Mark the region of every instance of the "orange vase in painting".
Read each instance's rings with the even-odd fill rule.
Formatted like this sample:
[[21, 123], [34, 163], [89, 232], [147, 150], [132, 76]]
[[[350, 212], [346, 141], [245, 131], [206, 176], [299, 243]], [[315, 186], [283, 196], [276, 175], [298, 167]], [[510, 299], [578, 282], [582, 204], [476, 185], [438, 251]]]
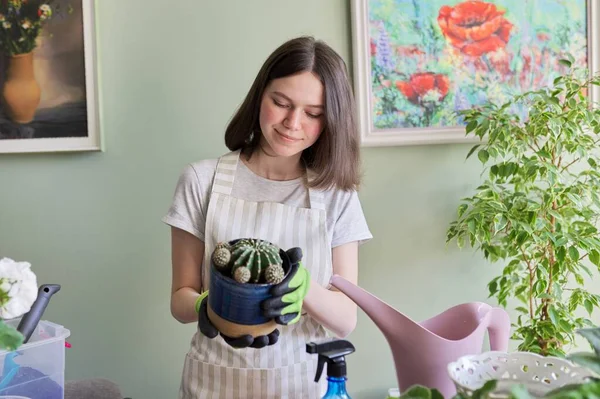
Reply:
[[8, 57], [7, 73], [5, 82], [2, 93], [3, 106], [7, 115], [13, 122], [23, 124], [31, 122], [34, 118], [36, 110], [40, 102], [41, 94], [41, 90], [39, 85], [35, 78], [33, 63], [33, 52]]

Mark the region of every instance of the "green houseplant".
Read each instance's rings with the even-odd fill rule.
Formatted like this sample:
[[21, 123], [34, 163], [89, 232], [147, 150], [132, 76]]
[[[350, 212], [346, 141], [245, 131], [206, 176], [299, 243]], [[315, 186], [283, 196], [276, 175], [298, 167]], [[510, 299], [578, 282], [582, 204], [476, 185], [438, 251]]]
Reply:
[[[447, 243], [455, 239], [459, 248], [467, 244], [482, 251], [485, 258], [491, 262], [502, 262], [503, 271], [488, 283], [490, 297], [495, 297], [502, 306], [507, 307], [509, 298], [520, 301], [515, 306], [518, 313], [513, 338], [519, 341], [519, 350], [548, 355], [564, 356], [566, 345], [573, 343], [576, 329], [591, 325], [587, 317], [599, 306], [600, 296], [585, 289], [585, 278], [594, 276], [600, 264], [600, 243], [596, 221], [600, 212], [600, 160], [596, 150], [600, 137], [600, 111], [594, 109], [586, 93], [592, 85], [600, 85], [600, 77], [591, 77], [586, 71], [573, 67], [571, 60], [560, 60], [568, 71], [554, 80], [552, 86], [518, 95], [502, 105], [489, 104], [460, 112], [465, 118], [467, 135], [478, 136], [482, 140], [469, 151], [467, 158], [475, 153], [483, 165], [485, 180], [470, 197], [461, 199], [456, 220], [452, 221], [447, 232]], [[513, 110], [520, 108], [528, 111], [522, 116]]]

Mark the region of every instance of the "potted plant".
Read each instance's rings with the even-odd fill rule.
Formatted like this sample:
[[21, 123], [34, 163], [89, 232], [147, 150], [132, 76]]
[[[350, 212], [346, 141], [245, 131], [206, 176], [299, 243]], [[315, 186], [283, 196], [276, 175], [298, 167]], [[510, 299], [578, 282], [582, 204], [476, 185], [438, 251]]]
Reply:
[[[600, 303], [600, 296], [586, 289], [585, 278], [595, 276], [600, 263], [600, 244], [596, 223], [600, 210], [600, 159], [596, 151], [600, 140], [600, 111], [594, 108], [586, 94], [591, 85], [600, 85], [600, 78], [573, 66], [573, 58], [560, 61], [567, 71], [553, 81], [552, 86], [514, 96], [503, 105], [486, 104], [482, 107], [461, 111], [466, 123], [467, 135], [475, 135], [482, 140], [469, 151], [467, 158], [475, 153], [484, 166], [485, 179], [472, 196], [462, 199], [456, 220], [452, 221], [447, 232], [447, 242], [455, 240], [460, 248], [467, 244], [478, 248], [489, 262], [501, 262], [503, 271], [488, 283], [490, 297], [495, 297], [502, 306], [507, 307], [509, 299], [517, 298], [517, 316], [513, 338], [519, 341], [518, 350], [563, 357], [566, 345], [574, 342], [574, 331], [591, 324], [589, 320], [579, 313], [580, 308], [590, 315]], [[515, 111], [519, 109], [527, 111], [522, 117]]]
[[271, 290], [272, 286], [281, 282], [290, 268], [290, 260], [286, 251], [267, 241], [253, 238], [243, 238], [225, 242], [218, 243], [211, 255], [210, 294], [208, 298], [207, 315], [214, 326], [222, 333], [230, 337], [237, 337], [248, 334], [255, 337], [269, 334], [277, 328], [275, 321], [264, 316], [261, 306], [262, 302], [271, 297]]
[[0, 5], [0, 51], [6, 58], [7, 65], [6, 70], [6, 79], [2, 93], [2, 98], [8, 117], [16, 123], [29, 123], [33, 118], [41, 97], [41, 90], [35, 78], [33, 60], [33, 52], [37, 45], [37, 40], [43, 25], [49, 20], [53, 13], [53, 9], [51, 5], [51, 0], [1, 0]]

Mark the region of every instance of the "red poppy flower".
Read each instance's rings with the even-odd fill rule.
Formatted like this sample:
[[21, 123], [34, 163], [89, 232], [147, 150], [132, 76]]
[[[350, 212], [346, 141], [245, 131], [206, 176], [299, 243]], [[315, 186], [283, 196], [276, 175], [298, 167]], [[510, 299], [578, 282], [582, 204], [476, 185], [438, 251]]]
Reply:
[[423, 99], [430, 91], [438, 91], [440, 101], [444, 99], [448, 93], [449, 89], [449, 81], [448, 77], [442, 74], [437, 74], [430, 72], [423, 72], [411, 75], [408, 82], [404, 81], [397, 81], [396, 86], [410, 102], [419, 105], [423, 104]]
[[478, 0], [471, 0], [460, 3], [453, 7], [449, 6], [442, 6], [439, 11], [438, 22], [442, 32], [451, 45], [459, 49], [466, 55], [477, 56], [505, 47], [509, 39], [511, 30], [513, 26], [509, 21], [504, 18], [504, 11], [501, 11], [493, 4]]

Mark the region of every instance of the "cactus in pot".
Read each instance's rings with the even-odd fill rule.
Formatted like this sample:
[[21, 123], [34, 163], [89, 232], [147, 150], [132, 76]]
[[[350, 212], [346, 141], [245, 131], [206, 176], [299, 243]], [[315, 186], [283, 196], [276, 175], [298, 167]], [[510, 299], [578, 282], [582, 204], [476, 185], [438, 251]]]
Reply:
[[278, 247], [267, 241], [251, 238], [244, 238], [230, 243], [226, 242], [220, 242], [216, 245], [211, 257], [211, 259], [216, 269], [224, 275], [232, 278], [239, 283], [277, 284], [281, 282], [285, 276], [285, 271], [282, 265], [282, 261]]
[[272, 264], [265, 269], [265, 279], [267, 283], [275, 285], [280, 283], [285, 278], [285, 272], [281, 264]]
[[264, 270], [273, 265], [281, 265], [282, 261], [280, 256], [278, 247], [266, 241], [258, 239], [242, 239], [234, 244], [231, 249], [232, 259], [232, 274], [236, 281], [243, 283], [247, 282], [256, 283], [261, 283], [265, 281]]
[[231, 260], [231, 246], [227, 243], [218, 243], [212, 255], [212, 260], [214, 264], [219, 270], [224, 271], [228, 268]]

